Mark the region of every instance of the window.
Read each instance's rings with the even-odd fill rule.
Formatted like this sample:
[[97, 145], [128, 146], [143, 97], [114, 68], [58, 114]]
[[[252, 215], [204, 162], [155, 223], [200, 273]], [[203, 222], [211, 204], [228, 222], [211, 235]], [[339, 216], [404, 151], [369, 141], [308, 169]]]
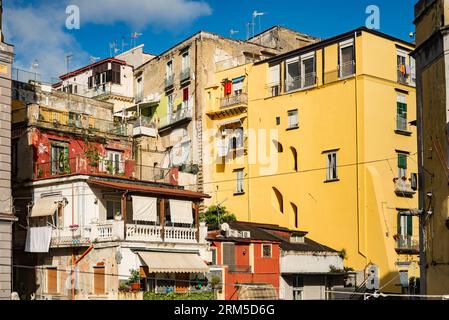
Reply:
[[111, 174], [119, 174], [124, 173], [123, 152], [117, 151], [108, 150], [107, 152], [107, 156], [106, 171], [107, 171]]
[[397, 64], [398, 82], [403, 83], [407, 83], [407, 79], [410, 74], [410, 69], [408, 65], [407, 64], [407, 57], [408, 53], [406, 51], [399, 49], [397, 49]]
[[279, 153], [283, 153], [283, 145], [278, 141], [274, 139], [272, 141], [275, 147], [278, 152]]
[[283, 196], [281, 193], [277, 188], [273, 187], [272, 189], [273, 191], [272, 202], [274, 207], [277, 207], [282, 214], [284, 211], [283, 200]]
[[280, 117], [276, 117], [276, 125], [280, 125], [281, 121], [281, 118]]
[[289, 92], [298, 89], [300, 86], [300, 71], [299, 58], [294, 58], [286, 61], [286, 84], [285, 88], [286, 92]]
[[64, 226], [63, 221], [63, 210], [64, 210], [62, 205], [59, 205], [58, 207], [53, 214], [49, 220], [51, 219], [50, 224], [57, 228], [61, 228]]
[[80, 128], [82, 127], [82, 123], [81, 121], [82, 117], [81, 114], [76, 113], [72, 112], [69, 112], [69, 114], [68, 125], [74, 127]]
[[166, 78], [169, 79], [173, 76], [173, 63], [174, 62], [171, 61], [167, 62], [166, 69]]
[[398, 178], [402, 178], [407, 176], [407, 154], [402, 153], [398, 153], [397, 155], [398, 159]]
[[298, 171], [298, 159], [297, 150], [293, 147], [289, 148], [291, 149], [292, 155], [292, 168], [294, 171]]
[[244, 193], [244, 169], [240, 169], [235, 171], [236, 173], [236, 193]]
[[234, 269], [235, 267], [235, 244], [233, 243], [222, 243], [222, 248], [223, 260], [222, 258], [223, 263], [221, 264], [229, 266], [229, 269]]
[[298, 228], [298, 210], [297, 206], [293, 203], [291, 203], [293, 216], [294, 223], [294, 227], [297, 228]]
[[327, 160], [327, 164], [326, 169], [327, 167], [327, 173], [326, 180], [329, 181], [333, 181], [338, 179], [337, 170], [337, 152], [329, 152], [326, 154]]
[[244, 134], [243, 129], [244, 128], [240, 127], [235, 129], [234, 130], [233, 134], [230, 140], [230, 146], [231, 150], [235, 150], [240, 149], [244, 147]]
[[402, 95], [398, 95], [397, 100], [397, 113], [396, 120], [397, 118], [396, 125], [396, 129], [400, 131], [407, 131], [408, 127], [407, 122], [407, 110], [406, 97]]
[[101, 76], [101, 80], [100, 84], [103, 84], [107, 82], [107, 72], [102, 72], [100, 78]]
[[183, 76], [182, 78], [184, 79], [186, 75], [185, 74], [189, 71], [190, 67], [190, 65], [189, 52], [187, 51], [182, 54], [182, 72]]
[[174, 111], [173, 94], [169, 94], [167, 97], [168, 114], [171, 115]]
[[137, 79], [136, 94], [136, 102], [141, 102], [143, 99], [143, 90], [142, 83], [143, 85], [142, 77], [140, 77]]
[[280, 95], [280, 75], [281, 77], [280, 68], [280, 64], [276, 64], [269, 67], [268, 87], [269, 89], [269, 96], [273, 97], [276, 96]]
[[413, 236], [413, 216], [403, 215], [399, 212], [398, 215], [398, 229], [397, 227], [398, 236], [403, 239], [409, 238]]
[[211, 257], [212, 255], [211, 264], [213, 265], [217, 265], [217, 250], [218, 249], [214, 248], [209, 249], [211, 250]]
[[298, 128], [298, 111], [297, 109], [295, 110], [288, 111], [288, 127], [289, 129]]
[[304, 280], [302, 276], [294, 276], [293, 279], [293, 300], [302, 300], [304, 299], [303, 295], [304, 287]]
[[47, 293], [52, 294], [57, 294], [58, 292], [58, 273], [57, 268], [51, 267], [52, 268], [47, 268]]
[[107, 203], [107, 220], [120, 220], [122, 215], [122, 213], [121, 202], [119, 201], [108, 200]]
[[262, 257], [265, 258], [271, 258], [272, 256], [272, 245], [270, 244], [263, 244], [262, 247]]
[[355, 64], [354, 47], [354, 43], [353, 39], [351, 39], [340, 43], [339, 49], [339, 53], [340, 57], [339, 65], [340, 75], [339, 73], [340, 78], [345, 78], [350, 76], [354, 74], [355, 72]]
[[94, 294], [96, 295], [100, 295], [105, 294], [105, 267], [103, 266], [99, 267], [94, 267]]
[[51, 145], [51, 169], [52, 175], [57, 175], [61, 174], [70, 173], [69, 160], [69, 156], [68, 158], [69, 153], [68, 144], [56, 142]]
[[233, 93], [234, 96], [238, 96], [242, 94], [243, 93], [243, 89], [244, 77], [241, 77], [233, 79], [232, 85]]
[[189, 87], [185, 87], [184, 89], [183, 87], [183, 108], [187, 108], [188, 107], [189, 95]]
[[304, 88], [309, 87], [315, 85], [316, 81], [315, 64], [315, 52], [308, 54], [301, 57], [301, 76], [302, 74], [301, 83], [301, 88]]

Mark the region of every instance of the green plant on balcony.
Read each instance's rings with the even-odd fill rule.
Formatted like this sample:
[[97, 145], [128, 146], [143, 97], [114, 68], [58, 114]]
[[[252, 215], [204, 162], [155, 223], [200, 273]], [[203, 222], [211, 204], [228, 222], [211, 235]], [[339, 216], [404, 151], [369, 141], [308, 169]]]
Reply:
[[42, 168], [39, 168], [37, 171], [37, 177], [40, 178], [43, 176], [43, 172]]
[[110, 160], [106, 160], [105, 163], [106, 167], [106, 171], [110, 174], [113, 175], [115, 170], [114, 171], [114, 166], [112, 161]]
[[100, 157], [98, 150], [94, 148], [90, 149], [88, 149], [85, 153], [86, 158], [89, 160], [89, 165], [93, 167], [98, 167], [99, 163]]
[[139, 270], [134, 269], [130, 269], [130, 276], [128, 280], [128, 285], [130, 285], [133, 290], [139, 290], [140, 288], [140, 274]]

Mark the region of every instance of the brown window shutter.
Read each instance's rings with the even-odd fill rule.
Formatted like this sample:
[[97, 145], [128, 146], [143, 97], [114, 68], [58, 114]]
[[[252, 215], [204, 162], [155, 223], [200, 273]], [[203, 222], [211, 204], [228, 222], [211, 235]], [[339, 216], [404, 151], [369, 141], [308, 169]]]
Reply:
[[105, 268], [103, 267], [94, 267], [94, 294], [99, 295], [105, 294]]
[[54, 294], [58, 293], [57, 268], [47, 268], [47, 292], [50, 294]]

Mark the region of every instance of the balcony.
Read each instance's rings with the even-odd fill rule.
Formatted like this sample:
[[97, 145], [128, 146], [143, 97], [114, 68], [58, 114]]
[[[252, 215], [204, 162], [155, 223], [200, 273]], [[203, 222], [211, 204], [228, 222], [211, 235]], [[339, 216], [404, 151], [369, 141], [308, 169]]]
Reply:
[[174, 76], [172, 75], [168, 75], [165, 79], [165, 87], [166, 89], [172, 87], [174, 83]]
[[307, 74], [303, 75], [305, 76], [296, 77], [288, 79], [285, 82], [285, 88], [286, 92], [290, 92], [302, 89], [306, 89], [312, 87], [316, 85], [316, 79], [317, 81], [316, 73], [311, 73]]
[[44, 163], [35, 163], [34, 176], [36, 180], [54, 178], [77, 174], [79, 174], [113, 176], [118, 176], [128, 178], [133, 178], [135, 164], [133, 160], [129, 160], [118, 163], [114, 163], [107, 159], [102, 159], [98, 160], [90, 158], [86, 156], [81, 156], [72, 158], [60, 160], [56, 160]]
[[271, 83], [266, 85], [266, 89], [267, 91], [266, 96], [269, 97], [275, 97], [281, 95], [281, 86], [279, 82], [275, 82], [277, 83]]
[[403, 178], [394, 178], [395, 187], [394, 191], [398, 196], [411, 197], [416, 193], [416, 191], [413, 187], [411, 181], [411, 179], [407, 179], [406, 177], [401, 177]]
[[75, 226], [60, 228], [53, 228], [52, 233], [50, 247], [53, 248], [69, 247], [88, 246], [95, 242], [105, 242], [110, 241], [123, 240], [124, 234], [124, 221], [106, 221], [106, 222], [94, 224], [85, 227]]
[[182, 82], [187, 80], [190, 79], [190, 68], [188, 67], [186, 68], [185, 69], [181, 71], [180, 76], [180, 81]]
[[397, 68], [397, 81], [402, 84], [411, 86], [415, 86], [416, 84], [416, 76], [412, 70], [410, 66], [404, 67], [407, 69], [405, 70], [410, 69], [410, 73], [406, 73], [409, 71], [403, 72], [403, 70], [404, 66], [398, 65]]
[[126, 226], [126, 239], [132, 241], [145, 241], [158, 242], [181, 243], [197, 243], [197, 234], [198, 230], [195, 228], [181, 227], [167, 226], [163, 227], [159, 225], [146, 225], [130, 224]]
[[225, 108], [242, 105], [247, 105], [248, 103], [248, 97], [246, 93], [242, 93], [237, 95], [232, 96], [228, 96], [220, 99], [220, 108]]
[[168, 115], [159, 119], [159, 123], [158, 127], [161, 128], [169, 126], [174, 124], [183, 120], [191, 120], [192, 118], [192, 113], [193, 115], [192, 109], [187, 103], [183, 103], [180, 108], [177, 109], [172, 112]]
[[138, 117], [133, 126], [133, 135], [134, 137], [138, 136], [142, 136], [157, 137], [158, 132], [157, 128], [157, 124], [148, 117], [147, 117], [142, 116]]
[[417, 237], [406, 235], [400, 235], [396, 237], [396, 246], [395, 250], [399, 253], [406, 254], [418, 254], [419, 252], [419, 241]]
[[58, 110], [41, 106], [34, 104], [32, 104], [25, 107], [26, 108], [12, 110], [13, 123], [18, 123], [27, 121], [29, 125], [34, 125], [49, 129], [55, 129], [72, 133], [89, 131], [124, 136], [128, 136], [128, 127], [122, 124], [118, 124], [104, 119], [95, 118], [85, 114]]

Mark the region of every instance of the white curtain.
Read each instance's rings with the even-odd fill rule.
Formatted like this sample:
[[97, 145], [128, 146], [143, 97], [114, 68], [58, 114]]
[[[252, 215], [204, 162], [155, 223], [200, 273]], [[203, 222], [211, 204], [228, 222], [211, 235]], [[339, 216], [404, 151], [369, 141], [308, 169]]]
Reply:
[[132, 196], [133, 212], [133, 221], [140, 221], [157, 222], [157, 198], [143, 197], [136, 196]]
[[169, 200], [170, 205], [171, 221], [175, 223], [193, 224], [192, 202], [191, 201]]

